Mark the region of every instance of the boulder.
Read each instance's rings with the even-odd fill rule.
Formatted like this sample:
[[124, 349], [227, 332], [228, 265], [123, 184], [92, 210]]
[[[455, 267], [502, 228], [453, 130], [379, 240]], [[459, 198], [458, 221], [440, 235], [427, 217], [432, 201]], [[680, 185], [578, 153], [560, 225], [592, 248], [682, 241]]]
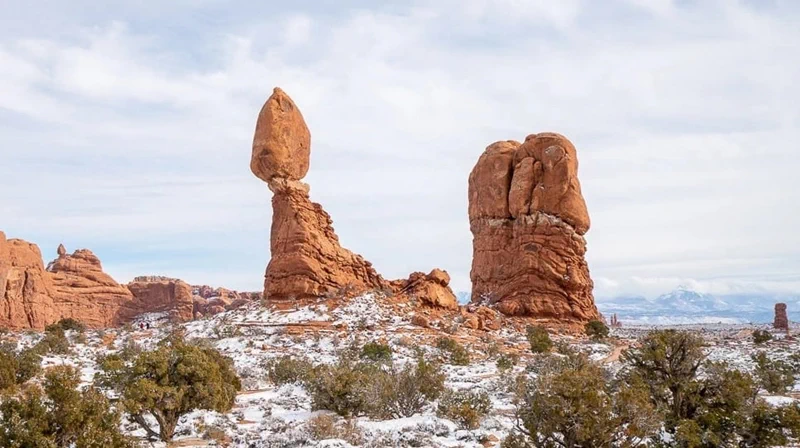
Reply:
[[421, 272], [412, 273], [406, 281], [402, 282], [399, 289], [398, 294], [403, 295], [409, 298], [414, 298], [426, 305], [449, 309], [458, 309], [457, 298], [449, 286], [450, 278], [448, 272], [438, 269], [434, 269], [427, 275]]
[[305, 176], [309, 168], [310, 148], [310, 132], [300, 111], [288, 95], [277, 86], [262, 108], [258, 116], [252, 148], [250, 170], [258, 177], [266, 182], [276, 177], [294, 180], [300, 180]]
[[127, 289], [132, 293], [136, 300], [137, 313], [168, 313], [171, 319], [180, 322], [190, 321], [194, 318], [195, 302], [191, 286], [181, 280], [165, 278], [152, 277], [148, 278], [137, 278], [127, 285]]
[[560, 320], [587, 321], [599, 317], [592, 295], [593, 285], [585, 259], [586, 242], [583, 236], [590, 227], [589, 216], [577, 176], [578, 164], [575, 147], [563, 136], [553, 133], [528, 135], [523, 144], [512, 141], [497, 142], [486, 148], [469, 176], [469, 211], [470, 227], [473, 234], [472, 299], [473, 303], [490, 304], [505, 315], [539, 317]]

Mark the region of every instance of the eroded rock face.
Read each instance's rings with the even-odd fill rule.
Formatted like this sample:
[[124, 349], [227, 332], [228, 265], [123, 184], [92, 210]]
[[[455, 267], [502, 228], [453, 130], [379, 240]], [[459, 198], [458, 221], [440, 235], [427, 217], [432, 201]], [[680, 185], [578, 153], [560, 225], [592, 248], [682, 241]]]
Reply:
[[191, 286], [181, 280], [165, 278], [136, 278], [126, 286], [136, 299], [136, 308], [142, 312], [155, 313], [167, 312], [172, 320], [180, 322], [191, 321], [194, 317], [194, 299]]
[[332, 226], [332, 220], [319, 204], [311, 202], [307, 185], [298, 181], [272, 180], [269, 185], [274, 194], [272, 199], [273, 213], [271, 236], [271, 258], [266, 271], [264, 297], [270, 300], [305, 299], [329, 295], [356, 294], [370, 290], [387, 288], [388, 284], [374, 269], [369, 261], [341, 246]]
[[492, 303], [502, 313], [509, 315], [585, 321], [599, 317], [592, 295], [593, 285], [585, 259], [586, 243], [583, 237], [590, 227], [590, 221], [577, 176], [578, 164], [575, 147], [564, 137], [554, 132], [528, 135], [524, 143], [504, 141], [491, 144], [480, 157], [469, 178], [469, 218], [473, 237], [472, 292], [473, 302]]
[[0, 327], [15, 330], [32, 328], [37, 329], [42, 329], [48, 324], [55, 321], [57, 315], [53, 301], [53, 286], [44, 268], [41, 253], [36, 245], [17, 239], [7, 239], [4, 233], [0, 231]]
[[[300, 182], [309, 168], [310, 146], [310, 135], [301, 113], [292, 100], [277, 87], [262, 109], [256, 125], [251, 164], [252, 173], [266, 182], [272, 192], [273, 217], [270, 242], [271, 258], [266, 271], [263, 297], [268, 301], [298, 300], [330, 296], [336, 297], [356, 295], [371, 290], [397, 291], [409, 285], [409, 281], [388, 282], [377, 273], [370, 262], [341, 246], [332, 225], [331, 217], [324, 211], [321, 205], [310, 200], [308, 184]], [[450, 276], [431, 273], [434, 277], [429, 278], [421, 273], [414, 286], [424, 302], [438, 306], [451, 307], [456, 300], [448, 285]]]

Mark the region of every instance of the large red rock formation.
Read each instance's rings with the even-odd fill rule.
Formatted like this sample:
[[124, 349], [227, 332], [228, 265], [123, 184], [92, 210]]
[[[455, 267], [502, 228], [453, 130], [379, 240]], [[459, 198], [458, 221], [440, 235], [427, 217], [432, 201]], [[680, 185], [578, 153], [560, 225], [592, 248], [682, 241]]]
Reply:
[[480, 157], [469, 178], [469, 215], [473, 241], [473, 261], [471, 273], [473, 302], [492, 303], [504, 314], [581, 321], [598, 318], [599, 314], [594, 304], [592, 292], [593, 285], [585, 258], [586, 242], [583, 236], [591, 225], [577, 176], [578, 164], [575, 147], [565, 137], [554, 133], [528, 135], [524, 143], [513, 141], [497, 142], [489, 146]]
[[44, 267], [40, 250], [36, 245], [17, 239], [7, 239], [4, 233], [0, 231], [0, 328], [41, 330], [46, 326], [63, 318], [74, 318], [93, 328], [114, 327], [130, 321], [140, 314], [154, 312], [168, 312], [173, 319], [179, 321], [191, 320], [194, 316], [194, 299], [191, 287], [182, 281], [163, 277], [139, 277], [127, 286], [121, 285], [103, 271], [100, 261], [91, 251], [82, 248], [69, 255], [63, 245], [59, 245], [56, 259]]
[[[275, 88], [258, 117], [252, 151], [251, 170], [258, 178], [265, 181], [274, 195], [272, 199], [273, 215], [270, 243], [271, 257], [265, 274], [264, 297], [267, 301], [302, 299], [356, 294], [371, 290], [397, 290], [408, 286], [408, 282], [389, 282], [382, 278], [367, 260], [341, 246], [332, 225], [332, 221], [321, 205], [310, 200], [308, 185], [300, 181], [308, 171], [310, 152], [310, 133], [302, 115], [292, 100], [280, 88]], [[453, 306], [455, 296], [442, 278], [414, 282], [424, 302], [441, 306]]]
[[15, 330], [28, 328], [41, 329], [48, 324], [55, 321], [57, 316], [53, 301], [53, 286], [48, 274], [44, 268], [41, 253], [36, 245], [17, 239], [7, 240], [5, 234], [0, 231], [0, 328], [6, 328]]

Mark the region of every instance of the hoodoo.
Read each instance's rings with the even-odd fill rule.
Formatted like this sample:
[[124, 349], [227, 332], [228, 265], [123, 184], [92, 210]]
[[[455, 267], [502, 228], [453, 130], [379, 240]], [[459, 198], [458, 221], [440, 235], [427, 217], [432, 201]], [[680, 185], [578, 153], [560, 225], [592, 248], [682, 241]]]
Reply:
[[290, 97], [281, 88], [276, 88], [261, 110], [256, 125], [250, 167], [254, 175], [266, 182], [273, 193], [273, 215], [270, 242], [271, 258], [266, 270], [263, 297], [268, 301], [299, 300], [330, 296], [353, 295], [373, 290], [382, 290], [403, 293], [412, 289], [422, 293], [420, 298], [429, 304], [449, 308], [457, 308], [456, 298], [448, 286], [449, 276], [439, 270], [431, 277], [416, 275], [406, 281], [389, 282], [377, 273], [369, 261], [341, 246], [332, 225], [332, 220], [319, 203], [312, 202], [309, 195], [310, 187], [301, 181], [309, 169], [311, 140], [309, 131], [302, 114]]
[[502, 141], [492, 144], [483, 153], [469, 176], [469, 217], [473, 240], [473, 260], [471, 273], [473, 302], [492, 303], [505, 315], [541, 317], [567, 321], [584, 321], [600, 317], [592, 296], [593, 285], [585, 258], [586, 242], [583, 236], [590, 228], [590, 220], [577, 176], [578, 164], [576, 149], [568, 139], [556, 132], [528, 135], [524, 142]]

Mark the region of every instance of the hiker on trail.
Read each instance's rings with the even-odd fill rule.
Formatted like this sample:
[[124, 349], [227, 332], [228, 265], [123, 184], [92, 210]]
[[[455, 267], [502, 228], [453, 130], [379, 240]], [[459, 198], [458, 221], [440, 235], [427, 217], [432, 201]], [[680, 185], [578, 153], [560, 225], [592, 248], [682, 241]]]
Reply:
[[141, 321], [139, 325], [140, 329], [140, 330], [144, 330], [144, 323], [142, 322]]
[[148, 321], [146, 324], [146, 327], [149, 331], [150, 327], [150, 323]]

